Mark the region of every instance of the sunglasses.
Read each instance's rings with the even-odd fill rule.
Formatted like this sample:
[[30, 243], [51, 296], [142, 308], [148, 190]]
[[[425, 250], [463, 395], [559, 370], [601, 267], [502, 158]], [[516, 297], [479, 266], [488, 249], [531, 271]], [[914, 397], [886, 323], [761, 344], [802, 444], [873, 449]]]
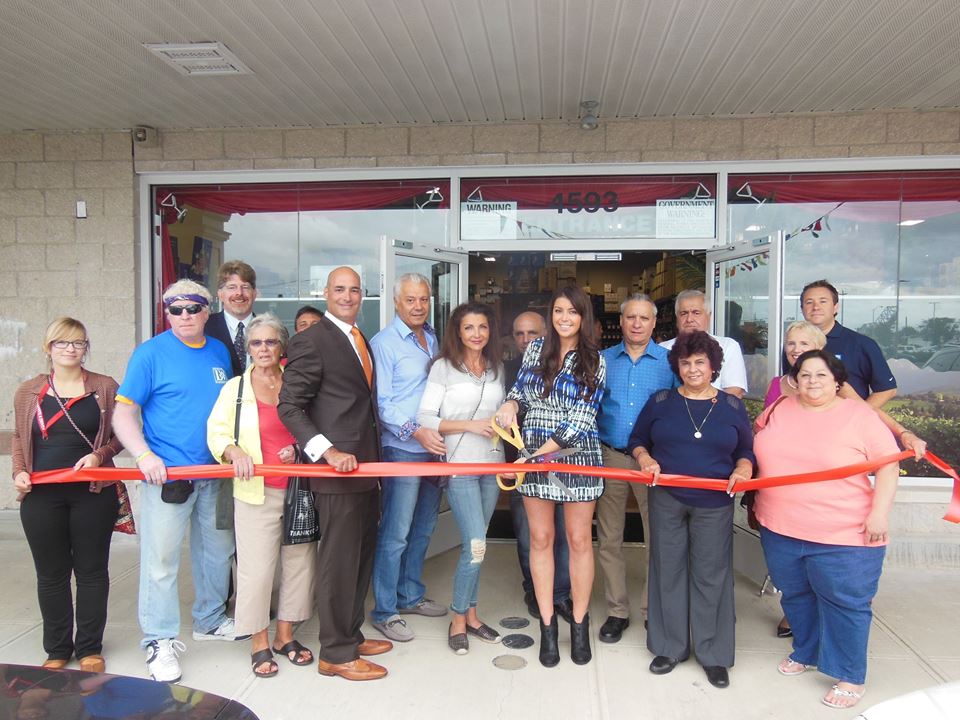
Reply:
[[276, 339], [257, 339], [249, 341], [249, 347], [254, 348], [258, 348], [264, 345], [269, 348], [274, 348], [280, 345], [280, 340]]
[[182, 306], [178, 306], [170, 305], [167, 309], [170, 314], [174, 316], [181, 316], [185, 310], [189, 315], [196, 315], [207, 307], [198, 303], [188, 305]]

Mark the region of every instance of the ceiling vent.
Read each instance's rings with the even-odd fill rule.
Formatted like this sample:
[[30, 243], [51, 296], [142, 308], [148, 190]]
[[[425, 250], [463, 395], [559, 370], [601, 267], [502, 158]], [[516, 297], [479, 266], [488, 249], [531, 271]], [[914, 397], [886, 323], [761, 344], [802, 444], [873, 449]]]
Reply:
[[218, 42], [209, 42], [205, 43], [178, 44], [158, 43], [143, 43], [145, 47], [183, 75], [192, 76], [216, 76], [246, 74], [253, 74], [251, 70], [238, 59], [226, 46]]

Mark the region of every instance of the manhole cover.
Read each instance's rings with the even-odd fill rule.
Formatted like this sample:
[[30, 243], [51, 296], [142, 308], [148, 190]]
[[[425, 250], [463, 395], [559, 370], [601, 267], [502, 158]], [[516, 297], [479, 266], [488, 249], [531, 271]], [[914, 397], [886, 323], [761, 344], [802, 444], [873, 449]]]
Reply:
[[531, 647], [534, 643], [533, 638], [527, 635], [518, 633], [506, 635], [502, 639], [502, 644], [506, 647], [512, 649], [523, 649]]
[[495, 657], [492, 661], [495, 667], [505, 670], [518, 670], [524, 668], [527, 663], [525, 659], [519, 656], [513, 655], [502, 655]]
[[513, 630], [520, 629], [529, 626], [530, 620], [524, 617], [515, 616], [511, 616], [502, 619], [499, 624], [504, 628]]

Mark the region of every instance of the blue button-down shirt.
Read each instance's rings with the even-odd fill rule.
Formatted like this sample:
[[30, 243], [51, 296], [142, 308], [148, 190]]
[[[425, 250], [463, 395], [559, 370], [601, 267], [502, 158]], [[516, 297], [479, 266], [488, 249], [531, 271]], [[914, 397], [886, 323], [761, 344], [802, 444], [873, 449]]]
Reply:
[[660, 389], [676, 387], [677, 382], [667, 360], [668, 351], [651, 340], [647, 344], [645, 351], [636, 361], [631, 360], [623, 342], [602, 351], [607, 367], [606, 388], [597, 422], [601, 442], [617, 449], [625, 449], [636, 420], [650, 396]]
[[416, 334], [396, 315], [391, 323], [372, 338], [371, 343], [375, 361], [378, 406], [381, 424], [381, 440], [383, 445], [414, 452], [427, 452], [411, 435], [420, 427], [416, 422], [420, 401], [426, 384], [430, 362], [437, 351], [437, 340], [435, 332], [429, 325], [424, 324], [424, 333], [429, 350], [424, 350], [417, 339]]

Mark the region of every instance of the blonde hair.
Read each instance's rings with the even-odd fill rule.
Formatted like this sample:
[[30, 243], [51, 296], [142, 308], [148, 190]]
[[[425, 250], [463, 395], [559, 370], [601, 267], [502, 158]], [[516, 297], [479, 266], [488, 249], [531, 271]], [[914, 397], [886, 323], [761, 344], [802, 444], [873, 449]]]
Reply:
[[784, 334], [784, 345], [789, 334], [794, 331], [800, 331], [805, 332], [812, 341], [818, 350], [825, 348], [827, 341], [826, 336], [819, 327], [805, 320], [800, 320], [792, 323], [788, 326]]
[[162, 297], [165, 303], [170, 298], [179, 295], [198, 295], [206, 299], [208, 306], [212, 303], [213, 297], [209, 290], [205, 287], [194, 281], [186, 279], [181, 279], [168, 286], [164, 292]]
[[88, 345], [84, 355], [84, 360], [89, 350], [89, 337], [83, 323], [71, 317], [61, 317], [52, 321], [45, 330], [41, 347], [47, 358], [48, 368], [52, 366], [51, 346], [54, 341], [61, 340], [73, 340], [81, 338], [87, 340]]

